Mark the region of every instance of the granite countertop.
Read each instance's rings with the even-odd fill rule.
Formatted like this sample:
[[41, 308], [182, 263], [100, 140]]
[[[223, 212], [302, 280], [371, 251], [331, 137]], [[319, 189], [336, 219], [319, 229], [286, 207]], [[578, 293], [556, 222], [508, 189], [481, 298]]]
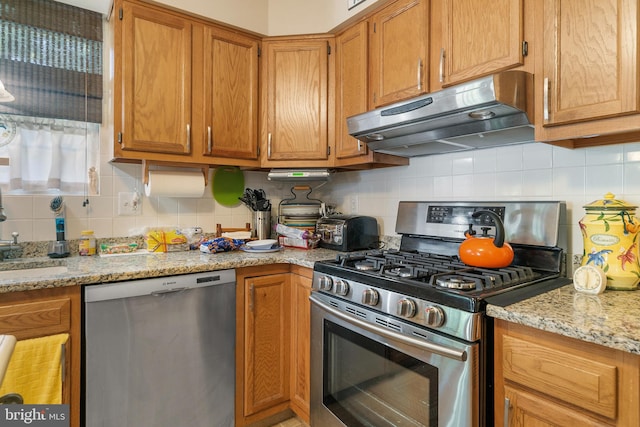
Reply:
[[[208, 254], [195, 251], [164, 253], [142, 253], [112, 256], [73, 256], [66, 258], [31, 257], [0, 262], [0, 293], [64, 286], [74, 286], [148, 278], [244, 267], [283, 263], [312, 268], [317, 260], [335, 259], [337, 252], [326, 249], [307, 250], [290, 248], [270, 253], [250, 253], [238, 250], [224, 253]], [[636, 354], [640, 354], [640, 291], [608, 291], [596, 296], [576, 292], [571, 284], [560, 288], [505, 307], [487, 305], [487, 312], [489, 316]], [[32, 269], [27, 277], [19, 272], [18, 268], [52, 267], [53, 266], [66, 266], [66, 271], [59, 273], [44, 270], [42, 275], [34, 274]]]
[[[191, 251], [164, 253], [148, 253], [144, 252], [132, 254], [111, 256], [73, 256], [66, 258], [53, 259], [46, 257], [32, 257], [15, 260], [0, 261], [0, 293], [64, 286], [73, 286], [193, 273], [207, 271], [281, 263], [287, 263], [312, 268], [315, 261], [335, 258], [337, 252], [321, 248], [309, 250], [286, 248], [277, 252], [265, 253], [251, 253], [238, 250], [222, 253], [208, 254], [195, 250]], [[54, 266], [65, 266], [67, 271], [53, 274], [45, 268], [42, 275], [29, 271], [28, 277], [13, 269], [44, 267]], [[6, 273], [1, 270], [13, 270]]]
[[487, 312], [489, 316], [574, 338], [640, 355], [640, 291], [621, 291], [607, 290], [599, 295], [592, 295], [576, 292], [572, 284], [560, 288], [505, 307], [488, 305]]

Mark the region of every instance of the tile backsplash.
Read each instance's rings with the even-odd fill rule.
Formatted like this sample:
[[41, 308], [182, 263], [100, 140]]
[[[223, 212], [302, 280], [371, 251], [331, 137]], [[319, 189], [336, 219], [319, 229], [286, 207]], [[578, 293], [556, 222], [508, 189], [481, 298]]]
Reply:
[[[400, 200], [564, 200], [567, 204], [567, 223], [562, 225], [568, 229], [571, 255], [582, 255], [582, 240], [577, 223], [584, 213], [582, 206], [610, 192], [632, 204], [640, 205], [640, 142], [571, 150], [540, 143], [530, 143], [504, 147], [412, 158], [410, 166], [365, 171], [341, 172], [333, 175], [327, 184], [310, 183], [314, 187], [311, 197], [321, 199], [343, 213], [355, 213], [377, 217], [381, 235], [394, 235], [397, 205]], [[242, 204], [230, 207], [220, 205], [212, 197], [210, 175], [209, 184], [201, 198], [145, 197], [143, 191], [141, 165], [109, 163], [109, 147], [104, 147], [99, 179], [100, 196], [90, 196], [88, 206], [83, 206], [83, 197], [64, 197], [67, 208], [67, 235], [69, 239], [77, 239], [82, 229], [93, 229], [98, 238], [119, 237], [141, 233], [145, 227], [166, 226], [200, 226], [207, 232], [214, 232], [216, 223], [229, 227], [241, 227], [251, 220], [251, 212]], [[3, 239], [9, 239], [13, 230], [20, 233], [19, 241], [45, 241], [55, 239], [53, 215], [48, 207], [52, 196], [20, 196], [4, 195], [3, 202], [8, 219], [0, 225]], [[264, 188], [274, 207], [272, 214], [276, 217], [278, 204], [282, 199], [292, 197], [290, 190], [292, 184], [268, 181], [266, 172], [247, 172], [245, 176], [245, 187]], [[118, 193], [135, 191], [141, 195], [142, 213], [136, 216], [118, 216]], [[304, 191], [297, 196], [304, 198]]]

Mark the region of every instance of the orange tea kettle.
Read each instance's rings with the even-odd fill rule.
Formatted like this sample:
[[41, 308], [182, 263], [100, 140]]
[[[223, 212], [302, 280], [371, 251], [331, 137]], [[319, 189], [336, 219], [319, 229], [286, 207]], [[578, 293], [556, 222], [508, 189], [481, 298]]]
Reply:
[[486, 268], [502, 268], [510, 265], [514, 257], [514, 253], [512, 248], [508, 243], [504, 242], [504, 225], [501, 219], [495, 212], [487, 210], [480, 210], [473, 213], [472, 217], [477, 218], [483, 215], [489, 216], [495, 224], [496, 228], [496, 233], [494, 239], [487, 234], [489, 227], [482, 227], [483, 235], [475, 238], [476, 231], [473, 228], [473, 224], [469, 224], [469, 228], [465, 233], [466, 239], [461, 244], [459, 248], [459, 256], [462, 262], [470, 266]]

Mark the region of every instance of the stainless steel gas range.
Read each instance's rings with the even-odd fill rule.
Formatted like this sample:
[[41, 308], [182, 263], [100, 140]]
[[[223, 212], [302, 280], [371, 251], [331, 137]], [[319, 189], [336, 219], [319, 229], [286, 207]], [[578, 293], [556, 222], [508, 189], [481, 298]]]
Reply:
[[[492, 354], [492, 322], [485, 314], [486, 304], [506, 305], [569, 283], [565, 275], [566, 235], [564, 229], [566, 210], [564, 202], [542, 201], [506, 202], [399, 202], [396, 230], [402, 236], [399, 250], [382, 250], [340, 255], [336, 259], [316, 263], [314, 269], [311, 322], [311, 425], [323, 427], [445, 426], [456, 427], [493, 425]], [[486, 216], [475, 218], [471, 215], [478, 210], [494, 211], [504, 223], [505, 239], [514, 249], [514, 261], [507, 267], [495, 270], [471, 267], [459, 262], [458, 248], [471, 224], [491, 234], [496, 224]]]

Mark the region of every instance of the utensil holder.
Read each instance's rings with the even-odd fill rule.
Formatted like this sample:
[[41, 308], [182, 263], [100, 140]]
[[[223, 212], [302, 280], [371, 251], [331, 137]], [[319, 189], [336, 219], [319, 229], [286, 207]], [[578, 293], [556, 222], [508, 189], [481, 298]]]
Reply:
[[263, 211], [253, 211], [253, 223], [252, 236], [260, 240], [269, 239], [271, 235], [271, 210], [267, 210]]

